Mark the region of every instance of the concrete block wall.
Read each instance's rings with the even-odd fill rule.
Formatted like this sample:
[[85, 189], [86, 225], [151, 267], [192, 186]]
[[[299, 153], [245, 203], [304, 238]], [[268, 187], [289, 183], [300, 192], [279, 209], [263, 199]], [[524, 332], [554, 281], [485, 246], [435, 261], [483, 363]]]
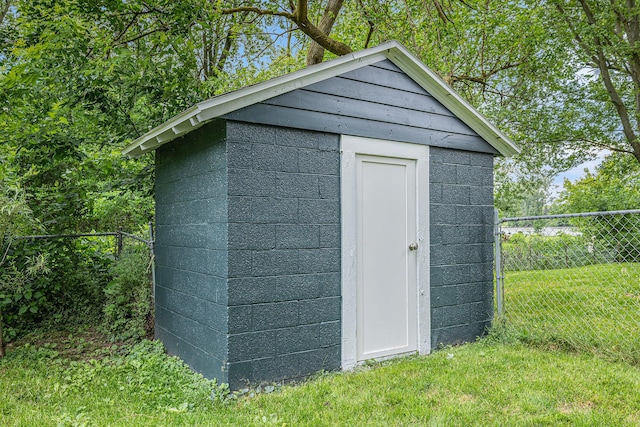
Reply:
[[476, 153], [435, 147], [430, 148], [430, 176], [431, 300], [432, 348], [444, 345], [472, 341], [483, 334], [492, 321], [493, 307], [493, 158], [491, 154]]
[[341, 336], [340, 261], [340, 168], [339, 135], [231, 121], [227, 121], [228, 200], [228, 354], [227, 365], [228, 381], [233, 389], [248, 382], [271, 381], [305, 376], [323, 369], [339, 369]]
[[227, 357], [227, 192], [225, 130], [223, 122], [217, 122], [159, 148], [156, 153], [156, 310], [155, 326], [156, 337], [162, 341], [170, 354], [179, 356], [195, 370], [223, 382], [227, 381], [224, 365]]

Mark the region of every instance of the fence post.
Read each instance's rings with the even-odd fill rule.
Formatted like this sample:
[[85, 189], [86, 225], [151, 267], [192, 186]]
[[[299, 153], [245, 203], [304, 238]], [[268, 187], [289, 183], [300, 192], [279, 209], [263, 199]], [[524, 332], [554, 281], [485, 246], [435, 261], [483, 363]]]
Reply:
[[498, 209], [494, 207], [494, 224], [495, 258], [496, 289], [497, 313], [499, 318], [503, 316], [504, 312], [504, 291], [502, 271], [502, 261], [501, 257], [502, 253], [501, 246], [501, 236], [500, 223]]
[[151, 254], [151, 263], [152, 285], [152, 303], [155, 303], [156, 278], [155, 273], [155, 245], [153, 229], [153, 223], [149, 221], [149, 245]]

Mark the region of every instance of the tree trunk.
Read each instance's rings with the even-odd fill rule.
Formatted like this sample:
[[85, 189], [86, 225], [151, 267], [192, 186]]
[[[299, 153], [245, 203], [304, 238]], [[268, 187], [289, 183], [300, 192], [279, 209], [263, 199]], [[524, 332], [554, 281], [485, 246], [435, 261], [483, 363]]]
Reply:
[[[329, 35], [343, 4], [343, 0], [329, 0], [324, 12], [323, 16], [318, 26], [319, 31], [327, 35]], [[325, 50], [326, 49], [315, 41], [312, 41], [309, 48], [307, 56], [307, 66], [317, 64], [322, 62]]]

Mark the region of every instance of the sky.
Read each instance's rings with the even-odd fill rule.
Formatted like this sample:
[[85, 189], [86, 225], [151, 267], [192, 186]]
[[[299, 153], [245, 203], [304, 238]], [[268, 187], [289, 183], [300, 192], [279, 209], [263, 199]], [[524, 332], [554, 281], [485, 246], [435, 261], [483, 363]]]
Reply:
[[599, 156], [595, 159], [584, 163], [558, 175], [554, 180], [552, 184], [552, 197], [555, 197], [563, 189], [563, 183], [565, 178], [572, 182], [574, 182], [584, 177], [586, 168], [592, 173], [594, 173], [596, 168], [602, 161], [606, 155], [611, 152], [605, 150], [601, 152]]

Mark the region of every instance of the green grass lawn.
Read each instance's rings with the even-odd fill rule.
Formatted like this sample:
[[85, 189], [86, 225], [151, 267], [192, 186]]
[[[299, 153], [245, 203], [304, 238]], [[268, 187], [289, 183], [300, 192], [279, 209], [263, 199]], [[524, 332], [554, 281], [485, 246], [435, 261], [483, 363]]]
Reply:
[[[640, 426], [640, 368], [621, 362], [609, 362], [590, 354], [540, 350], [515, 343], [503, 343], [492, 337], [475, 344], [444, 349], [426, 357], [410, 357], [364, 367], [355, 372], [322, 374], [300, 385], [277, 387], [270, 393], [258, 393], [254, 397], [222, 398], [220, 388], [190, 371], [176, 359], [165, 356], [159, 343], [144, 342], [125, 353], [117, 347], [93, 350], [89, 344], [85, 355], [68, 353], [79, 341], [46, 343], [46, 337], [29, 344], [10, 348], [8, 356], [0, 361], [0, 426], [166, 426], [223, 425], [246, 426], [274, 425], [281, 426], [506, 426], [529, 425]], [[88, 361], [87, 355], [100, 358]]]
[[594, 265], [567, 269], [506, 272], [505, 293], [506, 323], [524, 338], [533, 342], [552, 343], [595, 352], [613, 359], [621, 359], [640, 365], [640, 263], [617, 263]]

